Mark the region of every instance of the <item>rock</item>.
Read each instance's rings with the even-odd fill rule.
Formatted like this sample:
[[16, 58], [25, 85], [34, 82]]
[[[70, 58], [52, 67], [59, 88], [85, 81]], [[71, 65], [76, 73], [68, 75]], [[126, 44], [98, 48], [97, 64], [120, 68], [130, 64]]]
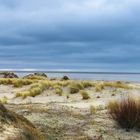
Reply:
[[34, 74], [29, 74], [23, 77], [25, 79], [47, 79], [47, 75], [44, 73], [32, 73]]
[[69, 80], [69, 77], [68, 76], [64, 76], [63, 75], [62, 80]]
[[99, 96], [95, 97], [98, 98], [102, 98]]
[[34, 73], [34, 75], [45, 77], [47, 78], [47, 75], [44, 73]]
[[18, 78], [18, 77], [15, 73], [11, 72], [1, 72], [0, 74], [0, 78]]
[[24, 117], [6, 109], [1, 103], [0, 105], [0, 127], [1, 125], [0, 138], [2, 140], [43, 140], [43, 138], [40, 133], [38, 129], [30, 122], [25, 118]]

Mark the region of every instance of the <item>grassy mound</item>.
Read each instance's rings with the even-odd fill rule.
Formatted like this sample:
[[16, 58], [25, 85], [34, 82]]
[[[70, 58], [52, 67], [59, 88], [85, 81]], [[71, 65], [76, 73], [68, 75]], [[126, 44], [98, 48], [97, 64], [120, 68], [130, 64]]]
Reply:
[[18, 115], [15, 113], [6, 109], [1, 103], [0, 106], [0, 124], [1, 128], [0, 131], [1, 139], [10, 140], [43, 140], [43, 139], [38, 129], [31, 123], [26, 119], [23, 117], [19, 115]]

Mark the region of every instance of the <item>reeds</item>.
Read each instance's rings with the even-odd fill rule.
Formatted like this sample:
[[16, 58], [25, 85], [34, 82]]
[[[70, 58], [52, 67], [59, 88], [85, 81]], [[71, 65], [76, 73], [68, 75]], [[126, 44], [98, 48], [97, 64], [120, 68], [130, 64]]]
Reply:
[[132, 97], [128, 97], [126, 98], [125, 98], [119, 101], [113, 101], [108, 104], [108, 106], [109, 112], [113, 119], [123, 128], [128, 129], [126, 130], [136, 128], [136, 129], [140, 129], [140, 99], [136, 99]]

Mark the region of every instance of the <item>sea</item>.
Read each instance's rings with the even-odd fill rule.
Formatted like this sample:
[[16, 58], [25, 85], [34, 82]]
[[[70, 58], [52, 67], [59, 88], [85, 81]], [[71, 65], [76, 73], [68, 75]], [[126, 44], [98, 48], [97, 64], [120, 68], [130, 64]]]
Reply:
[[78, 80], [96, 80], [113, 81], [121, 81], [136, 82], [140, 82], [140, 73], [123, 73], [101, 72], [65, 72], [61, 71], [57, 72], [51, 71], [28, 71], [30, 72], [26, 71], [14, 71], [18, 76], [22, 77], [28, 74], [35, 73], [33, 72], [38, 72], [48, 74], [46, 75], [50, 78], [60, 78], [66, 75], [71, 79]]

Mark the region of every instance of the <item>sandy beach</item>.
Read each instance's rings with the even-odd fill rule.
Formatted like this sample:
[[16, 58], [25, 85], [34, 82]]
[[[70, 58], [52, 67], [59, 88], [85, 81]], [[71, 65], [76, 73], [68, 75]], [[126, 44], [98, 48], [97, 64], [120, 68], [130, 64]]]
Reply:
[[[44, 79], [40, 79], [40, 77], [36, 77], [33, 79], [31, 78], [28, 84], [24, 84], [27, 79], [17, 78], [12, 79], [8, 78], [1, 78], [0, 91], [0, 97], [1, 101], [5, 106], [8, 109], [17, 113], [18, 114], [23, 116], [29, 120], [35, 127], [39, 129], [45, 140], [111, 140], [139, 140], [140, 138], [139, 132], [134, 130], [128, 132], [124, 129], [123, 129], [113, 120], [108, 112], [107, 105], [110, 101], [116, 100], [120, 100], [125, 97], [130, 96], [136, 97], [140, 97], [140, 83], [136, 82], [104, 81], [65, 80], [59, 79], [52, 79], [54, 80], [48, 78]], [[38, 86], [37, 84], [42, 84], [46, 86], [38, 93], [36, 88], [36, 95], [31, 92], [31, 88]], [[81, 91], [86, 93], [89, 97], [84, 99]], [[75, 92], [76, 88], [71, 86], [78, 85], [79, 90]], [[23, 84], [18, 85], [19, 81]], [[15, 81], [12, 83], [13, 79]], [[10, 82], [7, 84], [6, 82]]]

